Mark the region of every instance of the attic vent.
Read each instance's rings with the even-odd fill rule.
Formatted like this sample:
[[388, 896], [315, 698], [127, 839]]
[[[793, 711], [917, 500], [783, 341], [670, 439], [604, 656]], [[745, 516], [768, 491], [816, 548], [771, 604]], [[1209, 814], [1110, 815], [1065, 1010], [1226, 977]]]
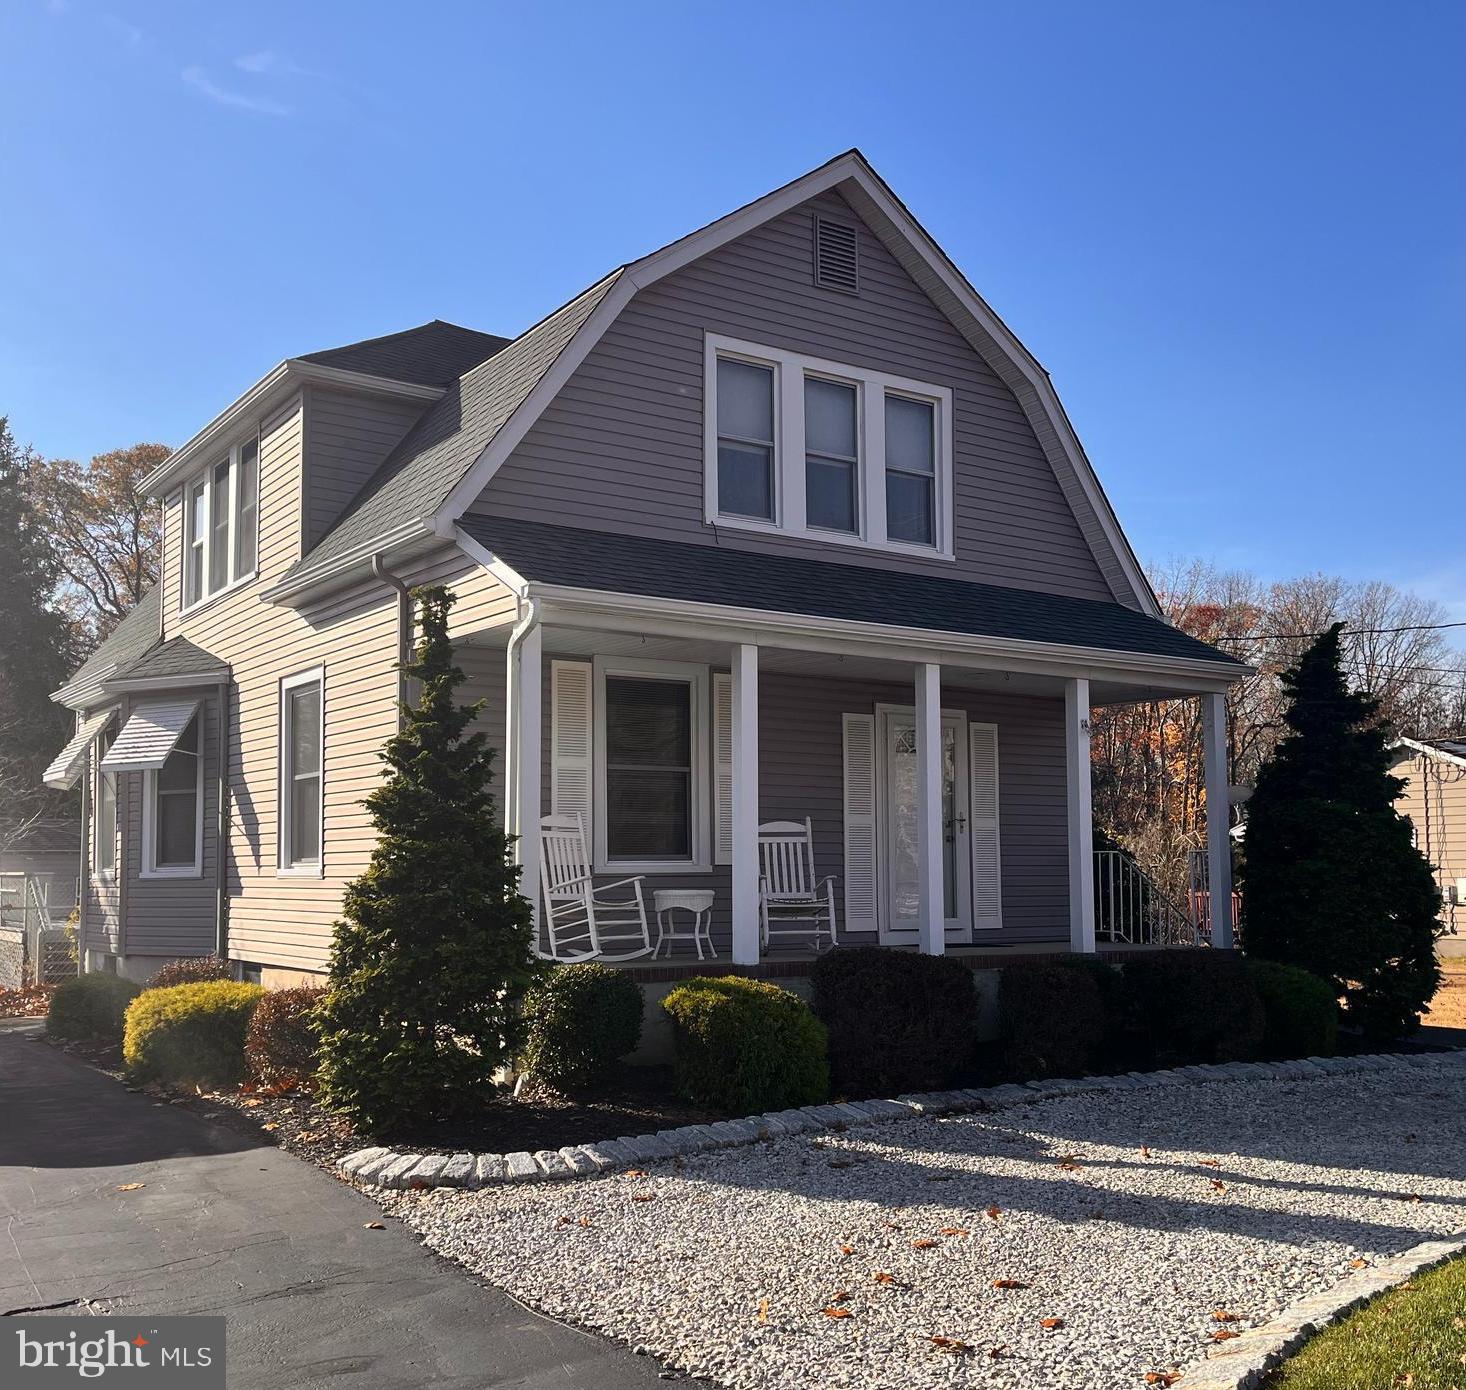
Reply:
[[854, 294], [859, 292], [857, 233], [855, 226], [831, 221], [817, 215], [814, 219], [814, 277], [816, 285], [823, 288]]

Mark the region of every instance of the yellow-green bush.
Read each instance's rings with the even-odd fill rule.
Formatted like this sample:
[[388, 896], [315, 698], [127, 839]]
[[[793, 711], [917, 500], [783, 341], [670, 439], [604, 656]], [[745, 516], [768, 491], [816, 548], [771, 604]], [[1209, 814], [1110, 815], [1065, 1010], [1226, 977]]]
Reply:
[[144, 991], [128, 1006], [122, 1050], [129, 1074], [136, 1080], [217, 1086], [238, 1083], [245, 1075], [244, 1039], [250, 1018], [264, 991], [259, 985], [218, 980]]
[[690, 1100], [741, 1115], [821, 1103], [829, 1097], [826, 1029], [800, 997], [771, 984], [737, 976], [696, 977], [668, 994], [662, 1004], [673, 1022], [676, 1046], [676, 1071], [679, 1088]]
[[122, 1037], [126, 1010], [142, 987], [121, 976], [98, 972], [69, 978], [58, 984], [51, 998], [47, 1018], [47, 1032], [53, 1036], [67, 1038], [117, 1038]]

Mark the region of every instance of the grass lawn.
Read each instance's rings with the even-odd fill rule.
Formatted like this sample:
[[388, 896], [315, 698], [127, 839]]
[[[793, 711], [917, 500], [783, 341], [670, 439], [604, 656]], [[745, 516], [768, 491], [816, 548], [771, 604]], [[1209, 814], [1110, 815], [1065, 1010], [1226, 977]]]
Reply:
[[1315, 1338], [1266, 1382], [1268, 1390], [1395, 1390], [1466, 1390], [1466, 1257], [1460, 1257], [1383, 1294]]
[[1427, 1025], [1446, 1027], [1466, 1027], [1466, 958], [1454, 957], [1442, 960], [1443, 982], [1431, 1003], [1429, 1011], [1424, 1020]]

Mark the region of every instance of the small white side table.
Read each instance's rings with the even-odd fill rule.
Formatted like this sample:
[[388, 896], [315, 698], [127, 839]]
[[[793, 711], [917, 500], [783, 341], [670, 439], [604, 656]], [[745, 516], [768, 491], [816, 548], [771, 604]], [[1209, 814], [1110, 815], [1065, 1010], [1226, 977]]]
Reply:
[[[710, 958], [717, 959], [711, 936], [711, 912], [715, 899], [714, 890], [688, 889], [661, 889], [653, 891], [653, 905], [657, 920], [658, 939], [652, 954], [654, 960], [658, 957], [665, 942], [669, 959], [672, 953], [672, 943], [679, 940], [690, 940], [695, 944], [699, 961], [704, 959], [704, 945]], [[678, 932], [673, 914], [678, 908], [692, 915], [690, 927]]]

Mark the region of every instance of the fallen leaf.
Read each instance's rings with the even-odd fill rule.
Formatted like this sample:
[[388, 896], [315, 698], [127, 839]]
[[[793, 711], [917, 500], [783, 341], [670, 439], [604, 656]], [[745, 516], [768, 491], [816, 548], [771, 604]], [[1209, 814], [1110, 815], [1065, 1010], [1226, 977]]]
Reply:
[[1181, 1372], [1173, 1371], [1151, 1372], [1145, 1373], [1144, 1380], [1146, 1384], [1168, 1387], [1175, 1385], [1181, 1379]]
[[278, 1122], [269, 1122], [262, 1125], [261, 1128], [266, 1131], [276, 1131], [280, 1127]]
[[985, 1215], [991, 1219], [998, 1220], [1001, 1214], [1001, 1210], [995, 1203], [986, 1209]]
[[1057, 1160], [1058, 1166], [1061, 1170], [1068, 1171], [1079, 1171], [1082, 1165], [1076, 1160], [1076, 1156], [1072, 1155], [1064, 1155]]
[[937, 1247], [939, 1243], [936, 1239], [930, 1238], [918, 1238], [911, 1242], [912, 1248], [917, 1249], [929, 1249]]
[[941, 1228], [939, 1233], [944, 1236], [953, 1237], [966, 1237], [971, 1234], [967, 1228], [951, 1226]]
[[1367, 1267], [1369, 1262], [1363, 1258], [1357, 1258], [1349, 1262], [1350, 1269], [1359, 1269]]
[[321, 1133], [317, 1131], [300, 1131], [296, 1137], [299, 1142], [314, 1142], [322, 1137]]
[[1417, 1193], [1411, 1193], [1403, 1196], [1402, 1200], [1412, 1203], [1421, 1203], [1422, 1197]]
[[840, 1290], [831, 1295], [830, 1302], [833, 1304], [848, 1302], [851, 1297], [850, 1290]]
[[898, 1284], [896, 1277], [892, 1273], [881, 1271], [874, 1272], [874, 1279], [877, 1283], [888, 1286], [894, 1286]]
[[1056, 1316], [1043, 1317], [1040, 1322], [1041, 1327], [1052, 1330], [1060, 1328], [1064, 1326], [1064, 1318]]
[[1222, 1342], [1240, 1337], [1240, 1333], [1234, 1330], [1223, 1328], [1216, 1331], [1212, 1334], [1210, 1339], [1215, 1342]]
[[578, 1220], [577, 1224], [581, 1227], [588, 1229], [592, 1227], [592, 1222], [588, 1215], [582, 1215]]
[[990, 1359], [995, 1360], [1000, 1359], [1009, 1353], [1009, 1348], [1007, 1344], [994, 1346], [989, 1348], [987, 1354]]
[[1220, 1180], [1214, 1178], [1209, 1180], [1211, 1187], [1218, 1192], [1223, 1192], [1227, 1191], [1226, 1184]]
[[637, 1202], [649, 1202], [655, 1200], [655, 1194], [642, 1192], [644, 1193], [635, 1193], [631, 1194], [631, 1200]]
[[263, 1101], [257, 1098], [246, 1098], [240, 1102], [241, 1106], [245, 1108], [254, 1108], [262, 1105]]
[[631, 1178], [639, 1178], [647, 1176], [647, 1171], [633, 1168], [626, 1170], [624, 1176]]
[[380, 1230], [385, 1229], [384, 1223], [377, 1221], [372, 1221], [363, 1224], [363, 1229], [374, 1230]]
[[142, 1182], [132, 1182], [116, 1186], [116, 1190], [121, 1192], [137, 1190], [145, 1187], [147, 1185]]
[[1211, 1315], [1212, 1320], [1219, 1323], [1229, 1323], [1236, 1322], [1241, 1320], [1241, 1315], [1230, 1312], [1224, 1309], [1218, 1308], [1213, 1311]]
[[1024, 1289], [1030, 1286], [1023, 1281], [1009, 1278], [1000, 1278], [992, 1280], [992, 1287], [997, 1289], [1010, 1290]]
[[769, 1299], [765, 1297], [760, 1299], [757, 1312], [757, 1318], [760, 1323], [767, 1324], [769, 1320]]
[[933, 1335], [929, 1337], [929, 1341], [933, 1347], [940, 1351], [956, 1355], [969, 1354], [973, 1349], [971, 1344], [956, 1338], [939, 1335]]
[[884, 1228], [890, 1230], [900, 1230], [901, 1228], [897, 1222], [887, 1220], [883, 1222]]
[[1152, 1152], [1149, 1146], [1142, 1145], [1140, 1152], [1142, 1158], [1148, 1159], [1152, 1157]]
[[851, 1309], [841, 1306], [829, 1306], [823, 1309], [823, 1312], [826, 1317], [834, 1319], [840, 1319], [853, 1317], [854, 1315]]
[[850, 1256], [856, 1253], [855, 1247], [847, 1244], [839, 1246], [840, 1252], [843, 1256]]

